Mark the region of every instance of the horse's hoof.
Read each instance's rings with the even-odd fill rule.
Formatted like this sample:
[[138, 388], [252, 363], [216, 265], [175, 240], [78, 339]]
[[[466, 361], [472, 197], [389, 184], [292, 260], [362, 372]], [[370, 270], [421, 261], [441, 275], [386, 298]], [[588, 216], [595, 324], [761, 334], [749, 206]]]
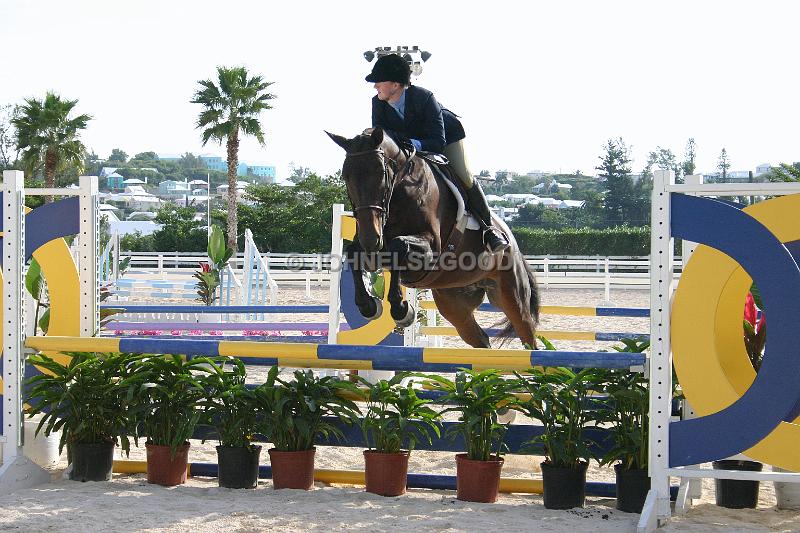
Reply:
[[407, 311], [405, 316], [399, 320], [395, 319], [396, 326], [399, 328], [406, 328], [411, 326], [415, 323], [416, 313], [415, 308], [411, 304], [407, 304]]
[[370, 298], [375, 306], [375, 312], [371, 315], [364, 314], [363, 309], [360, 308], [362, 315], [366, 320], [371, 321], [376, 319], [381, 316], [383, 311], [382, 300], [374, 297]]

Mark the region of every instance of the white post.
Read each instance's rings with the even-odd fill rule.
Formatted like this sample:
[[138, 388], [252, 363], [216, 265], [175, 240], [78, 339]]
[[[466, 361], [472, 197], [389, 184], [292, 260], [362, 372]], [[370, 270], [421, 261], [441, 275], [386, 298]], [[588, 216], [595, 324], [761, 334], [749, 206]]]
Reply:
[[80, 286], [80, 336], [94, 336], [99, 330], [99, 292], [98, 288], [99, 258], [98, 236], [99, 232], [98, 201], [98, 178], [94, 176], [81, 176], [79, 180], [80, 190], [79, 202], [80, 210], [79, 240], [80, 244], [78, 269]]
[[549, 288], [549, 257], [546, 256], [543, 261], [543, 265], [544, 285], [545, 289]]
[[2, 409], [3, 420], [2, 429], [3, 463], [0, 469], [0, 494], [4, 494], [50, 481], [50, 474], [24, 456], [22, 447], [24, 438], [22, 404], [22, 380], [24, 376], [24, 288], [23, 277], [25, 250], [24, 191], [24, 173], [20, 171], [4, 171], [2, 187], [3, 215], [3, 354], [2, 358], [3, 396]]
[[673, 239], [671, 233], [670, 194], [666, 188], [675, 182], [674, 172], [659, 170], [654, 172], [651, 213], [651, 250], [650, 265], [651, 315], [650, 322], [651, 348], [649, 360], [650, 415], [649, 438], [649, 471], [651, 479], [651, 489], [649, 497], [653, 505], [648, 510], [652, 515], [642, 514], [640, 526], [662, 523], [670, 517], [669, 467], [669, 424], [671, 412], [671, 393], [672, 364], [670, 334], [670, 300], [673, 282]]
[[343, 256], [342, 223], [342, 218], [344, 211], [344, 204], [334, 204], [333, 209], [331, 254], [330, 258], [329, 295], [329, 321], [328, 344], [336, 344], [340, 325], [340, 282], [342, 270], [344, 262]]

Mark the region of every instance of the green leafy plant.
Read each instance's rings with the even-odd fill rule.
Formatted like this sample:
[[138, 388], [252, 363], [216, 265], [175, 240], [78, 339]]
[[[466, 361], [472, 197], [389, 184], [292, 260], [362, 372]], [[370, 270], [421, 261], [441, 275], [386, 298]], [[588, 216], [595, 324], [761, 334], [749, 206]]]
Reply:
[[235, 252], [232, 248], [226, 246], [223, 233], [219, 226], [212, 225], [210, 234], [208, 240], [207, 252], [209, 259], [209, 263], [201, 262], [199, 271], [195, 272], [194, 277], [198, 280], [196, 284], [197, 288], [198, 300], [202, 301], [206, 306], [210, 306], [214, 304], [216, 289], [219, 287], [221, 278], [221, 271], [227, 266], [228, 262]]
[[49, 326], [50, 311], [49, 306], [49, 296], [46, 283], [40, 266], [38, 262], [35, 258], [31, 258], [26, 274], [24, 282], [27, 290], [36, 303], [36, 307], [34, 317], [34, 324], [41, 330], [43, 334], [46, 334]]
[[199, 407], [205, 395], [203, 386], [192, 372], [196, 370], [201, 371], [211, 363], [205, 358], [196, 358], [187, 362], [179, 355], [147, 355], [137, 360], [134, 373], [124, 381], [128, 386], [127, 397], [134, 407], [134, 421], [141, 424], [150, 444], [172, 447], [172, 456], [192, 435], [202, 416], [202, 411]]
[[296, 370], [293, 374], [293, 379], [288, 381], [279, 377], [279, 367], [271, 367], [265, 382], [255, 389], [256, 409], [260, 419], [258, 427], [260, 433], [266, 436], [278, 451], [302, 451], [312, 449], [319, 437], [341, 439], [343, 435], [340, 429], [324, 417], [332, 416], [347, 423], [357, 422], [359, 411], [358, 406], [351, 399], [344, 397], [348, 392], [351, 397], [362, 397], [357, 385], [333, 376], [315, 376], [311, 370]]
[[443, 376], [427, 375], [428, 384], [434, 389], [445, 393], [439, 402], [456, 404], [443, 410], [442, 414], [449, 412], [456, 412], [460, 414], [459, 423], [448, 428], [445, 435], [452, 440], [459, 434], [463, 436], [467, 449], [468, 459], [487, 461], [494, 455], [499, 456], [505, 451], [506, 447], [503, 441], [508, 424], [498, 423], [498, 411], [515, 406], [517, 400], [513, 392], [516, 382], [504, 378], [499, 371], [490, 369], [479, 372], [468, 369], [462, 369], [456, 374], [454, 382]]
[[36, 435], [42, 430], [48, 437], [52, 432], [62, 431], [59, 446], [61, 452], [66, 444], [83, 443], [92, 444], [108, 442], [119, 443], [127, 455], [130, 449], [129, 418], [132, 411], [126, 382], [140, 356], [128, 353], [68, 352], [69, 361], [63, 364], [44, 354], [31, 355], [27, 362], [40, 368], [44, 373], [29, 378], [26, 400], [31, 406], [29, 413], [31, 417], [41, 413], [42, 417], [36, 429]]
[[602, 422], [609, 423], [613, 436], [613, 446], [603, 456], [600, 461], [600, 465], [607, 465], [619, 460], [624, 470], [648, 468], [648, 419], [649, 393], [647, 380], [643, 373], [626, 370], [609, 369], [604, 371], [604, 382], [601, 390], [608, 395], [607, 409], [603, 410]]
[[246, 371], [244, 363], [238, 358], [227, 357], [207, 358], [207, 367], [200, 368], [205, 374], [197, 379], [206, 392], [199, 405], [203, 408], [204, 418], [203, 423], [215, 428], [220, 444], [227, 447], [250, 447], [255, 435], [256, 427], [255, 393], [246, 386]]
[[588, 461], [592, 456], [590, 441], [584, 436], [584, 430], [587, 424], [595, 419], [597, 411], [587, 408], [588, 391], [595, 389], [600, 380], [595, 369], [585, 369], [576, 373], [569, 368], [559, 367], [546, 369], [536, 368], [529, 370], [529, 375], [516, 374], [518, 387], [531, 395], [528, 399], [519, 403], [517, 408], [526, 415], [541, 422], [543, 426], [543, 433], [530, 441], [527, 447], [532, 448], [540, 444], [544, 446], [546, 462], [558, 467], [577, 468], [581, 460]]
[[367, 387], [365, 399], [367, 403], [366, 413], [361, 421], [361, 428], [368, 447], [382, 453], [397, 453], [404, 449], [412, 451], [421, 440], [432, 443], [432, 434], [440, 437], [440, 428], [438, 422], [439, 414], [428, 406], [431, 401], [419, 399], [411, 382], [404, 386], [400, 383], [408, 374], [398, 373], [389, 380], [382, 380], [372, 383], [360, 378], [361, 382]]

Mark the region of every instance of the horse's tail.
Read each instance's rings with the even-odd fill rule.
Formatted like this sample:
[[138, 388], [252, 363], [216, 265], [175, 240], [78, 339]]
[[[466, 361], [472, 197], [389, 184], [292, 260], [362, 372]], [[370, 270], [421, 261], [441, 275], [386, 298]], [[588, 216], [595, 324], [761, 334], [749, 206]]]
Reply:
[[[515, 260], [514, 268], [518, 272], [518, 286], [520, 293], [528, 295], [528, 304], [533, 321], [535, 336], [535, 330], [539, 323], [540, 305], [540, 296], [537, 283], [533, 272], [521, 253], [518, 252], [514, 254]], [[507, 341], [516, 337], [516, 333], [514, 328], [507, 316], [500, 324], [503, 328], [496, 338], [501, 339], [500, 346], [504, 345]]]

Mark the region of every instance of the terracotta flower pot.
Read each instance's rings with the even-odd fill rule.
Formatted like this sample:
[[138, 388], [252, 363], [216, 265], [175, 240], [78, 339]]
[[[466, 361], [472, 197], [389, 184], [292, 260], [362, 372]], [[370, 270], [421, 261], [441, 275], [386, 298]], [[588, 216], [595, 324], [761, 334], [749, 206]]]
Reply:
[[366, 491], [383, 496], [398, 496], [404, 494], [406, 491], [408, 464], [410, 451], [403, 451], [396, 453], [383, 453], [372, 450], [364, 450], [365, 466]]
[[502, 466], [505, 460], [494, 455], [489, 461], [470, 460], [466, 454], [456, 454], [457, 472], [456, 480], [457, 484], [457, 499], [464, 501], [491, 503], [495, 502], [499, 493], [499, 484]]
[[176, 452], [173, 458], [171, 454], [171, 447], [146, 443], [147, 457], [147, 477], [148, 483], [158, 484], [165, 486], [173, 486], [185, 483], [187, 478], [188, 458], [188, 453], [190, 445], [187, 441], [183, 446], [179, 447]]
[[300, 451], [279, 451], [273, 448], [268, 451], [272, 469], [273, 488], [278, 489], [282, 489], [287, 488], [309, 490], [313, 487], [314, 479], [314, 465], [315, 449]]

